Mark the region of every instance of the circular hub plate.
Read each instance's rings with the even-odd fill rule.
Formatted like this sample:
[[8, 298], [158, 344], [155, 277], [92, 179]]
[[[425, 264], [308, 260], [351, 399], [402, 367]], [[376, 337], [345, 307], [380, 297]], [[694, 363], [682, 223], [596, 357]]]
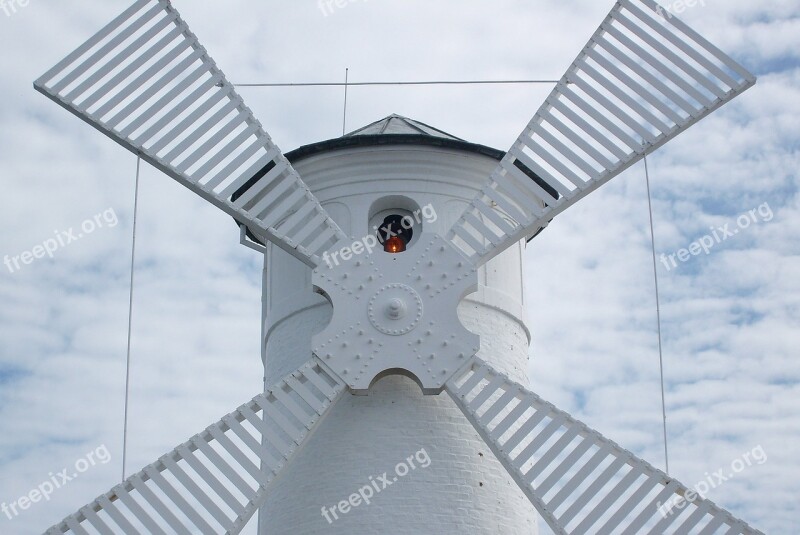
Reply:
[[423, 315], [423, 304], [421, 299], [414, 289], [404, 284], [395, 283], [382, 286], [370, 300], [368, 310], [370, 322], [377, 330], [385, 334], [397, 336], [407, 334], [417, 327]]
[[331, 299], [334, 311], [330, 324], [313, 339], [313, 352], [344, 379], [355, 394], [365, 394], [376, 377], [394, 371], [413, 375], [426, 393], [440, 393], [449, 376], [479, 350], [479, 338], [461, 325], [457, 315], [457, 307], [463, 297], [477, 288], [477, 271], [471, 263], [439, 235], [423, 235], [417, 244], [401, 254], [390, 254], [380, 250], [360, 255], [334, 265], [322, 262], [313, 272], [313, 284]]

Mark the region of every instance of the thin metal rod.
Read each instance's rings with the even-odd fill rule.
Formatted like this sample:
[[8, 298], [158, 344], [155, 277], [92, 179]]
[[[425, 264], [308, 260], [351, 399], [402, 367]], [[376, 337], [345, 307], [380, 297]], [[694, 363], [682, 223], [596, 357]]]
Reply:
[[349, 78], [349, 68], [346, 68], [345, 82], [344, 91], [344, 102], [343, 121], [342, 135], [343, 137], [346, 133], [347, 104], [348, 92], [349, 84], [348, 86]]
[[665, 465], [665, 471], [668, 476], [670, 472], [669, 466], [667, 424], [664, 371], [662, 335], [662, 325], [660, 307], [660, 302], [659, 283], [657, 265], [652, 202], [648, 162], [645, 155], [644, 161], [647, 190], [650, 224], [655, 291], [657, 318], [658, 344], [659, 356], [660, 375], [662, 410], [663, 434]]
[[124, 413], [123, 436], [122, 480], [124, 483], [126, 476], [128, 427], [130, 384], [131, 356], [132, 322], [134, 291], [134, 273], [136, 246], [136, 238], [138, 211], [139, 185], [140, 178], [141, 156], [137, 156], [134, 199], [133, 222], [131, 254], [130, 284], [129, 293], [129, 310], [127, 340], [127, 348], [126, 369], [125, 392]]
[[397, 81], [375, 82], [355, 82], [351, 83], [333, 82], [282, 83], [252, 83], [232, 84], [238, 87], [331, 87], [354, 86], [419, 86], [442, 85], [481, 85], [524, 84], [556, 84], [560, 80], [461, 80], [447, 81], [442, 80], [438, 81]]

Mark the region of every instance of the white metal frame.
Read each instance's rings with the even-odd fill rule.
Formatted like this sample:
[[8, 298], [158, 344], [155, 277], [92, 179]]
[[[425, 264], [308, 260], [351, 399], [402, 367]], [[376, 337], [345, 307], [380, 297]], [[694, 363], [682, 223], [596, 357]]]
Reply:
[[[755, 535], [760, 533], [708, 500], [690, 495], [687, 487], [547, 402], [476, 357], [446, 384], [446, 390], [516, 482], [556, 533], [596, 534], [601, 535], [646, 533], [660, 535], [670, 526], [670, 533], [711, 535], [723, 528], [726, 535]], [[659, 509], [661, 505], [688, 496], [687, 505], [664, 516]]]
[[[280, 151], [172, 5], [167, 0], [140, 0], [34, 83], [35, 88], [121, 145], [249, 227], [252, 232], [271, 241], [312, 267], [319, 263], [319, 255], [344, 236]], [[238, 198], [232, 196], [263, 170], [269, 170]]]
[[[448, 237], [463, 253], [478, 263], [483, 263], [516, 242], [535, 233], [556, 216], [755, 84], [755, 76], [675, 17], [660, 15], [659, 6], [652, 0], [620, 0], [615, 6], [495, 170], [486, 185], [451, 230]], [[522, 171], [516, 164], [523, 164], [558, 194], [553, 196]], [[500, 209], [513, 220], [500, 222], [492, 213]]]
[[68, 533], [87, 535], [89, 525], [103, 535], [146, 533], [160, 535], [174, 534], [189, 535], [197, 530], [205, 535], [239, 533], [264, 502], [270, 487], [307, 441], [346, 389], [344, 384], [317, 359], [313, 359], [297, 371], [287, 376], [266, 393], [259, 395], [140, 471], [47, 531], [45, 535]]

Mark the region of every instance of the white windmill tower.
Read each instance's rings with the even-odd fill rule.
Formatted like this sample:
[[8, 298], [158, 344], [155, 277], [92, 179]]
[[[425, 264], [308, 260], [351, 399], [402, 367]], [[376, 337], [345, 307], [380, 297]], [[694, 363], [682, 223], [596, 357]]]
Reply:
[[[238, 533], [259, 509], [264, 533], [390, 532], [531, 533], [534, 508], [556, 533], [751, 534], [759, 532], [523, 387], [527, 341], [521, 309], [520, 243], [547, 225], [554, 217], [755, 83], [749, 72], [651, 0], [619, 0], [510, 150], [500, 156], [409, 120], [393, 117], [354, 136], [292, 154], [297, 169], [283, 156], [168, 0], [139, 0], [34, 84], [39, 91], [235, 218], [254, 239], [266, 244], [265, 360], [271, 384], [265, 391], [49, 529], [47, 533], [102, 533]], [[364, 486], [364, 474], [378, 477], [425, 448], [432, 461], [367, 506], [343, 505], [331, 526], [318, 511]], [[370, 248], [376, 225], [398, 230], [399, 216], [423, 214], [431, 213], [385, 247]], [[420, 131], [412, 144], [385, 143], [393, 129]], [[686, 505], [662, 516], [659, 504], [685, 498]], [[482, 458], [476, 433], [489, 449]], [[507, 484], [505, 471], [522, 493]]]
[[[535, 512], [451, 399], [446, 396], [425, 396], [411, 378], [388, 377], [375, 384], [369, 396], [352, 396], [340, 402], [273, 492], [263, 511], [263, 533], [368, 533], [367, 525], [379, 532], [391, 525], [391, 533], [474, 533], [535, 534]], [[406, 231], [401, 224], [395, 229], [409, 256], [422, 244], [422, 236], [429, 233], [446, 234], [505, 152], [472, 144], [417, 121], [393, 115], [343, 137], [297, 149], [286, 155], [328, 212], [352, 241], [380, 250], [387, 235], [383, 224], [388, 216], [408, 217]], [[277, 247], [267, 246], [264, 283], [267, 383], [271, 384], [298, 367], [311, 347], [312, 335], [325, 328], [332, 314], [329, 301], [313, 292], [311, 270]], [[522, 243], [489, 262], [480, 272], [479, 291], [470, 295], [460, 305], [460, 317], [470, 331], [480, 334], [483, 351], [494, 355], [492, 363], [519, 381], [525, 382], [530, 335], [523, 319], [522, 286]], [[343, 514], [337, 504], [370, 483], [368, 479], [388, 473], [390, 483], [396, 476], [395, 467], [419, 451], [423, 463], [399, 483], [371, 498], [373, 506], [346, 506]], [[406, 342], [391, 349], [392, 339], [376, 341], [375, 350], [388, 351], [400, 349], [427, 364], [434, 349], [424, 353]], [[325, 269], [366, 260], [363, 254], [343, 261], [335, 250], [322, 261]], [[414, 329], [422, 338], [429, 329], [439, 329], [434, 315]], [[373, 305], [379, 326], [383, 311]], [[402, 299], [404, 294], [387, 288], [386, 292]], [[366, 362], [371, 353], [361, 355]]]

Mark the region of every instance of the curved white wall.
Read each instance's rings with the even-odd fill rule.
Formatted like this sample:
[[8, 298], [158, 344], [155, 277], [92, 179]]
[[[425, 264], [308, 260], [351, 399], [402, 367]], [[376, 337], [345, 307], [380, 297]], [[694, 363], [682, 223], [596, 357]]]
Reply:
[[[405, 377], [389, 377], [378, 382], [368, 397], [344, 396], [277, 484], [260, 518], [260, 535], [335, 534], [486, 534], [531, 535], [536, 533], [536, 512], [447, 395], [423, 396], [415, 383]], [[359, 240], [368, 233], [368, 212], [376, 199], [395, 194], [412, 198], [420, 207], [432, 203], [439, 219], [434, 223], [424, 222], [426, 232], [445, 233], [494, 168], [497, 161], [475, 154], [421, 146], [385, 146], [344, 150], [314, 156], [298, 162], [295, 167], [344, 231]], [[309, 359], [311, 336], [324, 327], [331, 315], [330, 303], [312, 292], [310, 269], [278, 248], [269, 246], [265, 266], [265, 331], [267, 384], [271, 384]], [[525, 385], [529, 334], [524, 322], [521, 244], [492, 260], [480, 273], [480, 290], [463, 301], [458, 311], [465, 326], [482, 337], [480, 356]], [[338, 520], [328, 513], [331, 523], [322, 516], [321, 508], [334, 506], [387, 472], [390, 481], [396, 477], [395, 466], [424, 449], [431, 463], [426, 468], [426, 455], [419, 453], [415, 469], [375, 494], [369, 505], [363, 503], [344, 514], [337, 508]]]

